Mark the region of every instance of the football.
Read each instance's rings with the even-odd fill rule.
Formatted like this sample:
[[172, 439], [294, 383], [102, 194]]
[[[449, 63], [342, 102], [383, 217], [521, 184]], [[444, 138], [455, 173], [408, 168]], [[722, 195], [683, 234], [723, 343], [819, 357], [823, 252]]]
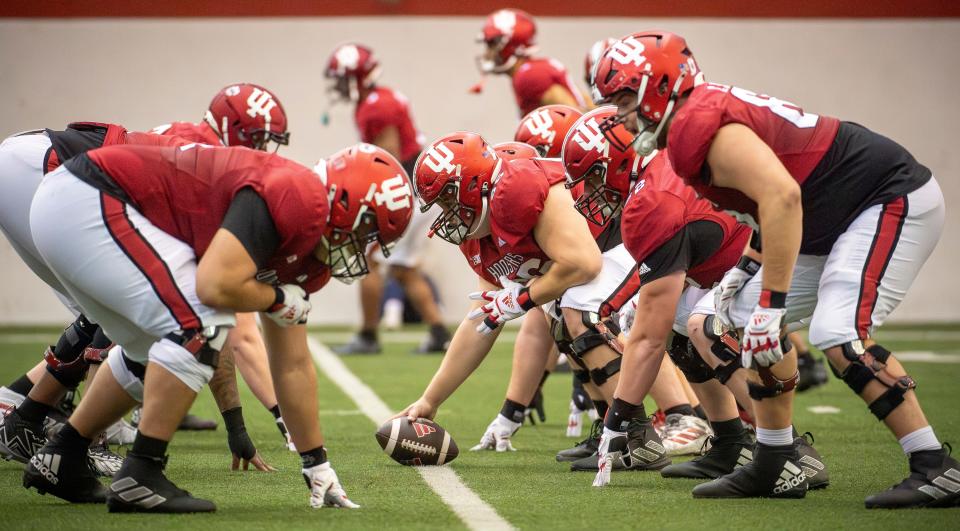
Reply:
[[421, 418], [412, 422], [405, 417], [389, 420], [379, 427], [375, 435], [378, 442], [385, 453], [400, 464], [411, 466], [428, 465], [442, 465], [451, 461], [457, 457], [459, 453], [458, 447], [448, 432], [431, 420]]

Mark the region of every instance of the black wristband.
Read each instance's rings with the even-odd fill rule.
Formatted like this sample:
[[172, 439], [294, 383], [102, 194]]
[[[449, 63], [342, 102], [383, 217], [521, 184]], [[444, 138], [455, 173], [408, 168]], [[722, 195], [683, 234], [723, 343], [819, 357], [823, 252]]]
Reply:
[[273, 311], [285, 302], [285, 295], [283, 291], [279, 286], [273, 286], [275, 293], [275, 299], [273, 303], [268, 307], [267, 311]]
[[525, 415], [526, 406], [506, 398], [499, 414], [510, 420], [517, 423], [522, 423]]
[[759, 270], [761, 266], [760, 262], [748, 256], [744, 255], [739, 260], [736, 267], [746, 272], [752, 276], [756, 274]]
[[759, 306], [766, 308], [782, 309], [785, 308], [785, 304], [787, 293], [783, 292], [769, 290], [763, 289], [761, 293], [759, 301]]
[[519, 290], [517, 302], [523, 310], [528, 311], [536, 307], [537, 305], [533, 300], [530, 294], [530, 291], [528, 287], [524, 287]]
[[237, 407], [229, 409], [222, 412], [221, 413], [225, 423], [226, 431], [231, 432], [245, 430], [245, 424], [242, 412], [242, 407]]
[[327, 462], [327, 453], [322, 445], [305, 452], [300, 452], [301, 462], [304, 469], [313, 467]]

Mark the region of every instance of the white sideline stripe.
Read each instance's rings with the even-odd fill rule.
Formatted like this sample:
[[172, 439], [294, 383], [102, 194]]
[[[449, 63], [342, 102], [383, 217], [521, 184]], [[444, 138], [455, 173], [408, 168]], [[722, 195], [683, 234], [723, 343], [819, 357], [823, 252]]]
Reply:
[[[419, 344], [426, 336], [427, 332], [425, 331], [384, 331], [379, 334], [379, 339], [382, 344], [400, 343], [407, 344]], [[314, 333], [318, 340], [326, 343], [335, 345], [348, 343], [356, 335], [352, 332], [327, 332], [319, 331]], [[503, 338], [502, 341], [511, 341], [515, 340], [517, 334], [516, 330], [508, 329], [501, 332], [499, 338]]]
[[[427, 484], [460, 519], [471, 530], [509, 530], [514, 528], [474, 492], [465, 485], [454, 471], [448, 467], [415, 467]], [[349, 370], [337, 356], [324, 345], [312, 337], [308, 336], [308, 344], [315, 362], [322, 372], [345, 393], [350, 399], [354, 401], [363, 413], [378, 426], [393, 414], [392, 410], [387, 406], [373, 390]]]
[[835, 414], [840, 413], [840, 409], [833, 406], [825, 405], [818, 406], [813, 406], [806, 408], [811, 412], [817, 414]]
[[938, 353], [931, 351], [905, 351], [893, 353], [898, 360], [915, 362], [938, 363], [953, 364], [960, 363], [960, 354], [954, 353]]

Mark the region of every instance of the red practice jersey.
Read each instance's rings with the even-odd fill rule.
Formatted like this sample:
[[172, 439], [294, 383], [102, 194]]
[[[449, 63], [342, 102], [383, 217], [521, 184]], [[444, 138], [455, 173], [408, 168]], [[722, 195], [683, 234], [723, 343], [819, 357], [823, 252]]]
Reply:
[[127, 131], [122, 125], [94, 122], [75, 122], [67, 125], [66, 129], [61, 131], [46, 129], [46, 133], [51, 141], [51, 147], [46, 153], [43, 167], [45, 173], [49, 173], [58, 167], [65, 161], [74, 156], [103, 146], [124, 143]]
[[157, 135], [176, 136], [192, 142], [196, 142], [216, 146], [221, 146], [222, 142], [220, 138], [213, 129], [205, 122], [198, 123], [186, 122], [175, 122], [154, 127], [150, 132]]
[[[252, 188], [266, 203], [280, 240], [279, 248], [257, 276], [263, 282], [300, 284], [308, 293], [318, 290], [330, 279], [329, 269], [314, 257], [313, 252], [323, 236], [330, 213], [326, 188], [312, 170], [277, 155], [239, 147], [210, 147], [194, 143], [177, 147], [159, 147], [135, 145], [111, 146], [91, 151], [85, 156], [123, 192], [124, 198], [157, 227], [191, 246], [198, 258], [202, 257], [215, 233], [219, 228], [235, 194], [243, 188]], [[90, 165], [81, 160], [67, 164], [73, 171], [90, 173]]]
[[554, 85], [559, 85], [565, 89], [577, 103], [577, 107], [584, 110], [587, 106], [582, 94], [569, 75], [564, 65], [555, 59], [543, 58], [532, 58], [526, 60], [518, 69], [512, 79], [513, 87], [517, 104], [520, 110], [520, 115], [524, 116], [530, 112], [542, 106], [544, 94]]
[[416, 130], [407, 98], [395, 90], [383, 87], [375, 87], [365, 98], [359, 102], [355, 111], [355, 120], [362, 142], [372, 143], [385, 128], [393, 126], [397, 128], [400, 138], [400, 162], [404, 163], [415, 159], [422, 149], [423, 141], [422, 135]]

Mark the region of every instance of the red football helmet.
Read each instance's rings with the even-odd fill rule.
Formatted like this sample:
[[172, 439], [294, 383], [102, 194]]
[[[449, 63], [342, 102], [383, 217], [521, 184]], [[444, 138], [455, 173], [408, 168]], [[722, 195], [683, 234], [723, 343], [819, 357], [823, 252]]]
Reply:
[[419, 156], [414, 169], [414, 186], [421, 203], [421, 211], [425, 212], [438, 202], [443, 210], [431, 226], [430, 235], [436, 234], [446, 241], [459, 245], [475, 233], [488, 211], [490, 195], [500, 174], [502, 162], [493, 149], [479, 134], [467, 132], [457, 132], [445, 136], [433, 142]]
[[[585, 190], [575, 203], [575, 207], [587, 220], [602, 226], [619, 214], [632, 186], [639, 176], [639, 170], [652, 156], [642, 160], [632, 148], [620, 149], [607, 140], [602, 129], [602, 124], [616, 115], [618, 109], [613, 106], [603, 106], [585, 113], [574, 125], [564, 140], [561, 157], [567, 174], [566, 188], [572, 188], [583, 180]], [[608, 134], [615, 135], [629, 145], [632, 137], [622, 124], [613, 128]]]
[[534, 147], [526, 143], [517, 141], [511, 141], [509, 142], [503, 142], [492, 146], [494, 151], [501, 160], [508, 161], [519, 159], [529, 159], [541, 156]]
[[269, 91], [261, 86], [249, 83], [240, 83], [226, 86], [213, 98], [203, 120], [215, 131], [224, 146], [241, 146], [259, 150], [266, 150], [271, 140], [278, 145], [287, 145], [289, 141], [289, 132], [287, 132], [287, 117], [279, 100]]
[[515, 64], [518, 57], [524, 57], [536, 52], [534, 40], [536, 32], [536, 25], [531, 15], [520, 9], [499, 9], [486, 18], [482, 31], [478, 38], [486, 47], [485, 53], [477, 58], [479, 70], [483, 73], [500, 73], [508, 71]]
[[[636, 107], [631, 109], [619, 109], [617, 116], [607, 121], [605, 134], [634, 113], [639, 133], [632, 141], [634, 149], [644, 157], [656, 149], [658, 138], [679, 97], [703, 81], [703, 75], [684, 39], [678, 35], [663, 31], [648, 31], [631, 34], [615, 42], [604, 52], [595, 68], [594, 82], [599, 94], [606, 99], [621, 91], [628, 91], [637, 93]], [[620, 142], [614, 134], [607, 137], [613, 143]]]
[[362, 143], [344, 149], [321, 161], [314, 168], [329, 190], [330, 218], [324, 240], [328, 255], [327, 261], [335, 278], [349, 280], [368, 274], [366, 252], [369, 244], [378, 243], [386, 257], [392, 245], [406, 230], [413, 213], [413, 192], [407, 174], [398, 161], [386, 151], [374, 145]]
[[514, 140], [526, 143], [534, 147], [541, 157], [559, 158], [564, 138], [571, 127], [582, 115], [580, 111], [566, 105], [555, 104], [543, 106], [532, 111], [522, 119], [514, 135]]
[[594, 68], [601, 56], [617, 39], [611, 37], [596, 41], [590, 48], [585, 56], [584, 69], [584, 78], [587, 86], [593, 88], [593, 72]]
[[360, 44], [349, 43], [338, 46], [333, 52], [328, 60], [325, 72], [325, 77], [332, 81], [329, 91], [338, 94], [341, 99], [356, 102], [359, 98], [359, 89], [373, 86], [380, 73], [379, 61], [374, 57], [372, 49]]

